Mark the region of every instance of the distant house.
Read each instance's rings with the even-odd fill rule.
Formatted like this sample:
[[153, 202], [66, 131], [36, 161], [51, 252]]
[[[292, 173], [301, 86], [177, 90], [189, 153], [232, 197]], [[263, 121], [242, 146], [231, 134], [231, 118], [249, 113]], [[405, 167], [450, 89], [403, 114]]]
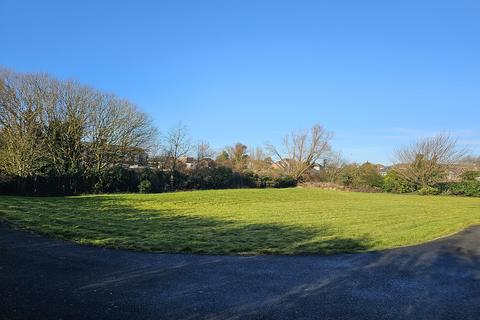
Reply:
[[142, 148], [136, 147], [129, 147], [124, 158], [124, 165], [128, 166], [130, 168], [140, 168], [144, 167], [148, 165], [148, 155], [146, 151]]
[[272, 169], [280, 169], [278, 170], [288, 169], [289, 167], [294, 168], [296, 164], [298, 165], [297, 161], [293, 159], [285, 158], [287, 159], [280, 160], [272, 163], [271, 166]]
[[386, 166], [379, 164], [378, 166], [377, 164], [378, 173], [382, 176], [386, 176], [388, 172], [391, 168], [391, 166]]
[[186, 170], [193, 170], [196, 166], [196, 162], [195, 158], [191, 157], [180, 157], [178, 160], [180, 163], [184, 165]]
[[138, 147], [133, 147], [109, 144], [102, 142], [98, 143], [88, 142], [82, 142], [83, 150], [83, 154], [85, 158], [89, 159], [93, 156], [94, 152], [97, 148], [101, 148], [106, 157], [107, 161], [110, 161], [110, 165], [120, 165], [126, 167], [142, 167], [148, 165], [148, 155], [144, 148]]
[[211, 168], [215, 167], [216, 162], [214, 161], [216, 160], [207, 157], [205, 158], [203, 158], [198, 161], [197, 162], [197, 167], [202, 168]]

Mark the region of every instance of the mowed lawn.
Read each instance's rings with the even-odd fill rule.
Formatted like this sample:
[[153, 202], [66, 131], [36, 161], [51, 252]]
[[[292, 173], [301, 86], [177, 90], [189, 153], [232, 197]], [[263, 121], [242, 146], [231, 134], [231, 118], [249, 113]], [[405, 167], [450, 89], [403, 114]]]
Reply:
[[0, 196], [0, 219], [4, 219], [16, 226], [51, 236], [86, 244], [117, 248], [163, 252], [180, 252], [218, 254], [284, 254], [354, 252], [377, 250], [421, 243], [454, 233], [469, 225], [480, 223], [480, 198], [473, 198], [359, 193], [305, 188], [289, 189], [250, 189], [201, 191], [143, 195], [137, 194], [95, 195], [72, 197], [53, 197], [45, 198]]

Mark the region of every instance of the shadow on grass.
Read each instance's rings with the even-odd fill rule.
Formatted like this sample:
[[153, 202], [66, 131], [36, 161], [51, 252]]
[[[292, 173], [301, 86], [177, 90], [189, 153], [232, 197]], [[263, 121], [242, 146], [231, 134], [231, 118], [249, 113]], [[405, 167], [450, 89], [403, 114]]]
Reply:
[[179, 252], [209, 254], [328, 254], [340, 252], [357, 252], [364, 251], [371, 247], [371, 240], [366, 237], [358, 238], [345, 238], [336, 236], [334, 231], [327, 224], [320, 227], [304, 227], [274, 223], [252, 223], [201, 216], [176, 210], [135, 207], [117, 196], [91, 196], [93, 197], [49, 198], [5, 198], [1, 201], [7, 204], [2, 215], [15, 224], [26, 227], [37, 232], [81, 243], [114, 248], [173, 253]]

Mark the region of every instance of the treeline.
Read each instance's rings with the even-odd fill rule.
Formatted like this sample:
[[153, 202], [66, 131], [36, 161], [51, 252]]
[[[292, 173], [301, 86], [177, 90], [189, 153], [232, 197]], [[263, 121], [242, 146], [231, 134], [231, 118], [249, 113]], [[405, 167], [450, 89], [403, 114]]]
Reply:
[[[333, 188], [338, 188], [364, 192], [412, 193], [424, 195], [436, 195], [441, 194], [480, 197], [480, 171], [476, 170], [466, 170], [457, 177], [453, 179], [448, 177], [448, 168], [442, 169], [436, 177], [436, 179], [430, 181], [428, 185], [424, 185], [419, 181], [407, 178], [404, 171], [408, 165], [397, 165], [393, 166], [386, 171], [379, 170], [379, 166], [367, 162], [363, 164], [346, 164], [340, 167], [333, 168], [328, 166], [308, 179], [311, 183], [319, 183], [320, 187]], [[330, 173], [333, 169], [335, 174]], [[480, 167], [472, 166], [474, 169]]]
[[46, 75], [34, 74], [20, 74], [5, 70], [0, 70], [0, 172], [3, 176], [2, 181], [10, 187], [14, 184], [16, 193], [38, 193], [47, 188], [63, 194], [73, 194], [86, 190], [85, 185], [96, 183], [103, 171], [113, 166], [129, 162], [132, 153], [139, 149], [148, 149], [156, 134], [147, 115], [139, 111], [135, 105], [114, 95], [100, 92], [72, 81], [59, 81]]
[[[329, 147], [330, 134], [320, 126], [314, 126], [310, 132], [294, 134], [295, 142], [285, 141], [285, 152], [297, 152], [293, 158], [285, 159], [289, 156], [269, 146], [278, 156], [278, 166], [272, 167], [274, 160], [260, 152], [255, 155], [247, 155], [245, 146], [238, 144], [231, 148], [224, 148], [217, 157], [208, 143], [192, 143], [186, 128], [179, 125], [160, 138], [149, 117], [130, 102], [72, 81], [62, 81], [43, 74], [23, 74], [1, 69], [0, 74], [0, 193], [43, 195], [118, 192], [157, 192], [192, 189], [255, 187], [281, 187], [294, 186], [301, 177]], [[195, 157], [194, 168], [186, 168], [182, 158]], [[136, 166], [145, 169], [131, 168]]]
[[[359, 165], [346, 162], [339, 152], [332, 150], [330, 143], [333, 134], [317, 124], [308, 130], [293, 132], [284, 136], [279, 145], [267, 144], [263, 147], [249, 147], [239, 142], [216, 151], [205, 141], [193, 142], [186, 127], [180, 124], [160, 136], [148, 116], [128, 101], [72, 81], [62, 81], [43, 74], [21, 74], [0, 68], [0, 194], [67, 195], [87, 193], [132, 192], [159, 192], [203, 189], [289, 187], [302, 183], [314, 183], [322, 186], [370, 192], [384, 192], [434, 194], [480, 195], [480, 159], [466, 157], [466, 152], [452, 136], [443, 134], [420, 140], [414, 144], [400, 149], [395, 153], [396, 165], [389, 167], [368, 163]], [[474, 165], [461, 176], [450, 177], [453, 168], [467, 162]]]
[[440, 194], [470, 196], [480, 196], [480, 158], [467, 157], [467, 149], [461, 147], [455, 138], [447, 134], [440, 134], [433, 137], [421, 139], [412, 145], [401, 148], [395, 153], [396, 163], [389, 167], [367, 163], [360, 165], [347, 163], [338, 155], [332, 158], [331, 163], [309, 178], [310, 181], [331, 183], [330, 187], [339, 187], [357, 191], [374, 192], [409, 193], [417, 193], [423, 195], [435, 195]]

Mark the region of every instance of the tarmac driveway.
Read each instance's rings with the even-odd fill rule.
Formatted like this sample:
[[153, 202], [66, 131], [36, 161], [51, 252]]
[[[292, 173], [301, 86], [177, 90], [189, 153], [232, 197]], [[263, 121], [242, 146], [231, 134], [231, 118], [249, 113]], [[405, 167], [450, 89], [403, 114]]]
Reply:
[[0, 319], [356, 319], [480, 319], [480, 227], [473, 227], [453, 236], [422, 245], [374, 253], [325, 256], [260, 256], [254, 257], [210, 256], [175, 254], [154, 254], [112, 250], [82, 246], [42, 237], [14, 229], [0, 222]]

